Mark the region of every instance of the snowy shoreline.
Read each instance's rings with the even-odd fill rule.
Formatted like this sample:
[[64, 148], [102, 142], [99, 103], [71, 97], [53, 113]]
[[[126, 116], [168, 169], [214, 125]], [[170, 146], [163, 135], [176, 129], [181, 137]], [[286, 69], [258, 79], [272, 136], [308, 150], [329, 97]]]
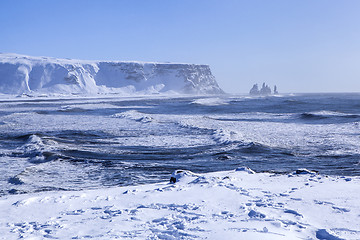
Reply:
[[288, 174], [254, 173], [246, 168], [239, 168], [234, 171], [216, 172], [204, 174], [194, 174], [187, 170], [171, 176], [176, 179], [176, 183], [165, 182], [153, 184], [92, 190], [56, 192], [46, 192], [5, 196], [0, 198], [0, 209], [2, 213], [0, 217], [0, 239], [42, 239], [46, 238], [61, 239], [81, 239], [85, 238], [102, 239], [209, 239], [360, 239], [360, 227], [358, 223], [360, 215], [360, 205], [358, 201], [358, 195], [360, 188], [360, 177], [325, 176], [307, 172], [303, 174]]

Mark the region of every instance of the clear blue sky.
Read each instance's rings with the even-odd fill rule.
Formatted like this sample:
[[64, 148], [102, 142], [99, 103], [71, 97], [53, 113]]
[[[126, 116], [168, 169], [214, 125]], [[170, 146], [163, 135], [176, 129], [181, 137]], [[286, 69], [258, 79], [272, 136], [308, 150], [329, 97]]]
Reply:
[[219, 84], [225, 91], [235, 93], [246, 93], [256, 83], [266, 82], [270, 85], [276, 84], [280, 92], [360, 92], [360, 0], [354, 0], [152, 0], [16, 0], [0, 0], [0, 52], [64, 58], [107, 60], [126, 60], [179, 62], [209, 64]]

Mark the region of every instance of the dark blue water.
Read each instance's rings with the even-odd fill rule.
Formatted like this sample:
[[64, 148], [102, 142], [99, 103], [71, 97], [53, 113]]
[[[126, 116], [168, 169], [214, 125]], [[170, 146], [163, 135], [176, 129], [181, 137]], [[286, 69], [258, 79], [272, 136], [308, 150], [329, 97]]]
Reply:
[[141, 98], [57, 99], [18, 99], [0, 101], [0, 195], [39, 191], [85, 189], [109, 186], [143, 184], [167, 180], [171, 172], [177, 169], [187, 169], [197, 173], [228, 170], [241, 166], [247, 166], [258, 172], [266, 171], [284, 173], [293, 171], [299, 168], [306, 168], [318, 171], [322, 174], [339, 175], [360, 175], [360, 94], [306, 94], [252, 98], [241, 96], [193, 97], [170, 98], [166, 97]]

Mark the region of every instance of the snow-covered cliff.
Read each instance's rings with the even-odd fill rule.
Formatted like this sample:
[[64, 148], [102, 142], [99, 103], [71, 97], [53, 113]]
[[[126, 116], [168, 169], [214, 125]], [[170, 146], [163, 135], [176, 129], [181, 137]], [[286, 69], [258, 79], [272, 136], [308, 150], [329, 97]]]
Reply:
[[116, 61], [92, 61], [50, 58], [51, 57], [33, 57], [15, 54], [0, 54], [0, 93], [7, 94], [37, 93], [41, 94], [52, 93], [62, 93], [66, 94], [79, 93], [125, 93], [129, 94], [138, 92], [146, 94], [173, 91], [180, 93], [201, 94], [219, 94], [223, 92], [218, 85], [208, 65], [165, 63], [118, 62]]

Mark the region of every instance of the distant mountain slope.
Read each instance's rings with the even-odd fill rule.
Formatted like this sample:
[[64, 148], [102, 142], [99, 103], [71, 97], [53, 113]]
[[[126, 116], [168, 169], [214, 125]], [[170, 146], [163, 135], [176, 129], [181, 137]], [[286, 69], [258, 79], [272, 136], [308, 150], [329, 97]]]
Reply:
[[66, 94], [79, 93], [112, 93], [116, 92], [129, 94], [138, 92], [146, 94], [173, 91], [180, 93], [199, 94], [219, 94], [223, 92], [218, 85], [208, 65], [185, 64], [171, 63], [153, 63], [131, 62], [105, 61], [94, 61], [61, 59], [46, 57], [36, 57], [14, 54], [0, 54], [0, 93], [7, 94], [38, 93], [44, 94], [51, 93], [62, 93]]

